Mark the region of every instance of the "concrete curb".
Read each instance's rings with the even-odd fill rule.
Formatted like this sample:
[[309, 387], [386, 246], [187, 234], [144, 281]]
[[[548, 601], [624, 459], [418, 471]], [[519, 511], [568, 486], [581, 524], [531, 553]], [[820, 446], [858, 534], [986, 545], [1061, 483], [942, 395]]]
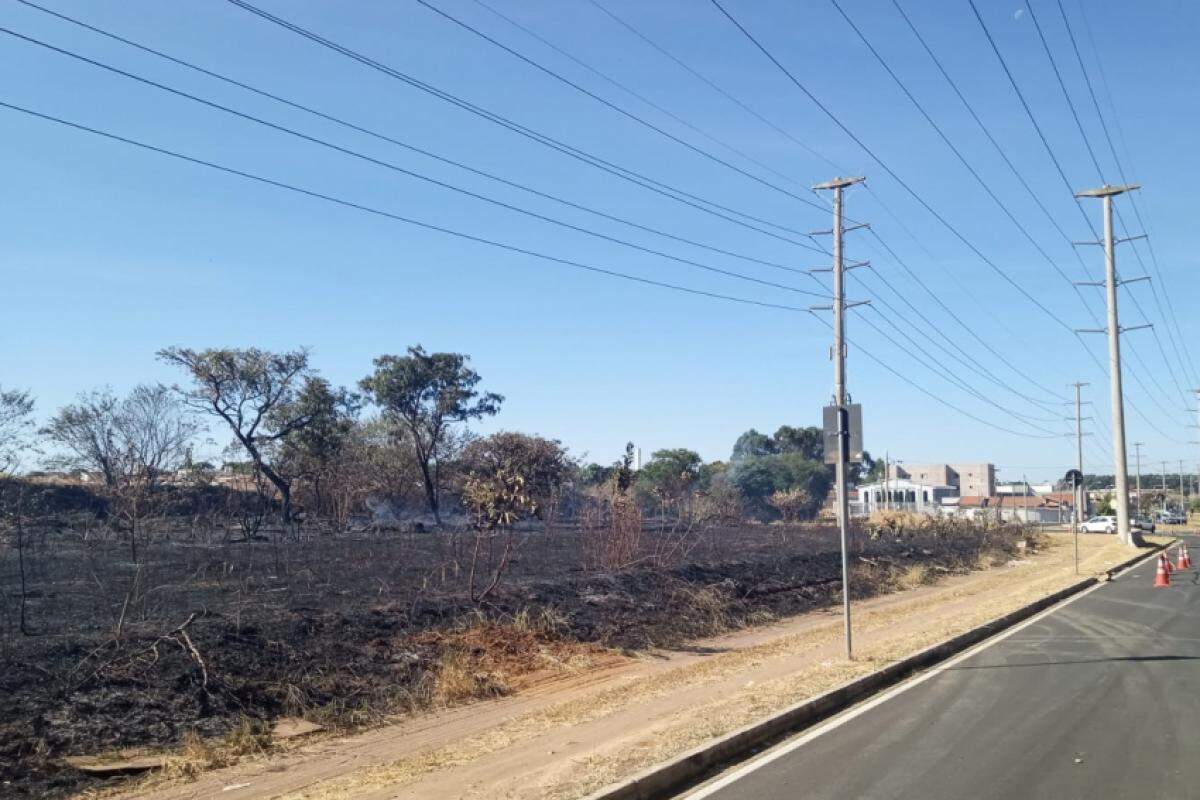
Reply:
[[[932, 666], [1100, 582], [1097, 576], [1084, 579], [1005, 615], [942, 642], [930, 646], [874, 672], [855, 679], [824, 693], [789, 707], [769, 717], [726, 734], [663, 763], [651, 767], [627, 779], [603, 788], [587, 796], [584, 800], [658, 800], [688, 787], [715, 768], [731, 764], [780, 739], [834, 715], [861, 700], [899, 682], [918, 670]], [[1164, 550], [1179, 541], [1174, 539], [1105, 571], [1106, 579]]]

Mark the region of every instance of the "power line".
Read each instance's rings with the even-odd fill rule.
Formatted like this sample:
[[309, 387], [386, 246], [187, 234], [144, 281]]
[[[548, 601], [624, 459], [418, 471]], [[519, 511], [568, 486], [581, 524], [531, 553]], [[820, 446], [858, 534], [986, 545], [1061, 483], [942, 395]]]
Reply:
[[0, 27], [0, 32], [135, 81], [266, 127], [407, 176], [529, 217], [609, 242], [717, 274], [799, 294], [825, 298], [829, 296], [788, 285], [765, 280], [678, 256], [641, 245], [586, 228], [484, 195], [368, 155], [237, 110], [135, 74], [25, 35]]
[[799, 273], [803, 270], [776, 262], [729, 250], [672, 233], [566, 199], [445, 156], [349, 121], [171, 55], [27, 0], [16, 0], [24, 5], [123, 44], [249, 92], [338, 125], [476, 175], [592, 215], [675, 241], [758, 265]]
[[836, 0], [830, 2], [904, 94], [946, 145], [1012, 223], [1060, 276], [1071, 283], [1065, 273], [1033, 237], [1007, 206], [996, 194], [975, 168], [930, 115], [892, 68], [871, 43]]
[[[1117, 110], [1104, 70], [1103, 62], [1099, 57], [1099, 52], [1087, 16], [1084, 4], [1080, 3], [1078, 8], [1095, 60], [1096, 65], [1112, 116], [1112, 120], [1131, 170], [1136, 174], [1137, 170], [1123, 132], [1120, 115]], [[1189, 349], [1183, 347], [1183, 353], [1195, 377], [1198, 373]], [[1131, 196], [1131, 201], [1143, 230], [1150, 232], [1141, 219], [1138, 200]], [[1181, 342], [1184, 339], [1168, 293], [1167, 303], [1180, 335]], [[1148, 237], [1147, 242], [1157, 270], [1157, 259], [1153, 239]], [[1163, 287], [1165, 293], [1165, 283]]]
[[[741, 33], [854, 142], [875, 161], [936, 219], [985, 263], [1054, 321], [1077, 338], [1086, 353], [1093, 359], [1099, 369], [1103, 369], [1093, 353], [1084, 345], [1081, 337], [991, 260], [940, 214], [920, 195], [878, 156], [814, 95], [768, 50], [734, 17], [716, 0], [710, 0]], [[1154, 429], [1167, 438], [1171, 438], [1157, 427], [1149, 417], [1135, 407], [1139, 414]], [[1048, 394], [1063, 399], [1051, 390], [1042, 387]]]
[[[1071, 240], [1033, 190], [1000, 144], [953, 79], [914, 24], [902, 8], [898, 0], [892, 0], [893, 4], [915, 37], [929, 56], [963, 105], [1001, 157], [1010, 170], [1059, 234], [1068, 244], [1072, 244]], [[1078, 287], [1066, 277], [1062, 270], [1056, 268], [1057, 272], [1071, 285], [1073, 290], [1079, 298], [1085, 309], [1091, 316], [1094, 322], [1099, 326], [1100, 323], [1095, 311], [1089, 305]], [[1005, 70], [1018, 93], [1019, 98], [1025, 107], [1028, 114], [1035, 125], [1044, 145], [1049, 149], [1049, 144], [1033, 116], [1031, 111], [1011, 76], [1005, 64]], [[1065, 175], [1052, 150], [1047, 149], [1056, 165], [1069, 191], [1071, 190], [1070, 183], [1066, 182]], [[1085, 275], [1088, 273], [1081, 257], [1076, 249], [1072, 247], [1075, 256]], [[1085, 218], [1094, 236], [1095, 230], [1089, 218]], [[1132, 299], [1141, 311], [1136, 295], [1131, 295]], [[1157, 379], [1151, 370], [1151, 379], [1158, 385]], [[1164, 355], [1164, 364], [1166, 356], [1159, 343], [1160, 354]], [[1130, 346], [1131, 352], [1137, 353], [1131, 341]], [[1165, 390], [1159, 385], [1159, 390], [1165, 394]], [[1140, 377], [1135, 378], [1141, 386]], [[1133, 376], [1132, 364], [1130, 369]], [[1154, 332], [1156, 339], [1158, 334]]]
[[[504, 13], [483, 0], [473, 0], [476, 4], [580, 67], [693, 132], [781, 179], [797, 185], [796, 180], [782, 173], [727, 141], [708, 132], [683, 118], [646, 96], [642, 93], [591, 65], [510, 16]], [[792, 197], [822, 210], [826, 210], [824, 206], [788, 193]], [[434, 8], [436, 12], [450, 18], [444, 11]], [[590, 96], [586, 89], [580, 89]], [[490, 41], [485, 35], [479, 34]]]
[[[1054, 436], [1059, 435], [1030, 421], [1029, 416], [1013, 410], [999, 403], [969, 384], [949, 370], [940, 369], [936, 366], [937, 360], [902, 328], [872, 305], [871, 307], [889, 327], [910, 343], [927, 361], [916, 361], [930, 372], [986, 404], [990, 405], [1021, 423], [1041, 432]], [[894, 344], [895, 340], [866, 316], [861, 316], [860, 320], [886, 340]]]
[[[1074, 190], [1063, 168], [1015, 78], [976, 5], [974, 0], [967, 0], [983, 32], [1020, 102], [1030, 122], [1033, 126], [1048, 156], [1054, 165], [1065, 188], [1074, 200]], [[1099, 238], [1093, 223], [1084, 210], [1076, 198], [1075, 204], [1093, 237]], [[1156, 431], [1167, 438], [1174, 438], [1162, 432], [1135, 404], [1130, 403], [1131, 407]], [[1145, 386], [1131, 365], [1130, 374], [1156, 404], [1157, 399]], [[1085, 351], [1103, 373], [1104, 368], [1091, 350], [1085, 347]]]
[[738, 98], [652, 40], [638, 29], [597, 0], [586, 0], [592, 5], [662, 55], [761, 122], [823, 162], [843, 173], [848, 171], [837, 164], [758, 112]]
[[[722, 294], [641, 277], [540, 252], [437, 225], [239, 169], [127, 137], [0, 100], [0, 107], [34, 118], [105, 139], [247, 180], [412, 226], [573, 268], [637, 283], [740, 304], [806, 314], [829, 326], [829, 322], [818, 317], [808, 309]], [[969, 412], [931, 392], [895, 370], [861, 346], [860, 351], [903, 382], [929, 396], [937, 402], [981, 424], [1015, 435], [1028, 437], [1032, 435], [1000, 426]]]
[[[877, 155], [801, 82], [734, 17], [716, 0], [710, 0], [725, 17], [812, 102], [913, 198], [983, 262], [1058, 325], [1071, 333], [1075, 332], [1045, 305], [991, 260], [919, 194]], [[1047, 393], [1061, 399], [1063, 398], [1051, 390], [1041, 387]]]
[[703, 212], [778, 240], [817, 252], [824, 252], [813, 245], [769, 231], [744, 221], [748, 220], [803, 237], [808, 234], [729, 207], [656, 180], [640, 172], [621, 166], [504, 117], [380, 62], [252, 5], [244, 0], [226, 0], [254, 15], [368, 67], [519, 135], [621, 179]]
[[[1070, 236], [1065, 232], [1051, 213], [1017, 168], [1009, 156], [957, 84], [900, 4], [899, 0], [891, 0], [894, 6], [912, 33], [982, 132], [1036, 205], [1040, 208], [1043, 214], [1064, 240], [1070, 243]], [[1084, 267], [1082, 259], [1079, 259], [1080, 267]]]
[[[587, 1], [654, 50], [765, 125], [809, 153], [842, 172], [846, 172], [839, 165], [812, 148], [717, 84], [702, 73], [663, 47], [637, 28], [596, 0]], [[891, 256], [960, 326], [999, 362], [1040, 389], [1044, 388], [1013, 364], [980, 335], [977, 326], [965, 324], [938, 295], [932, 292], [899, 256], [882, 238], [873, 226], [868, 232]], [[1004, 323], [990, 305], [979, 300], [952, 271], [947, 270], [893, 211], [870, 185], [865, 185], [866, 190], [896, 223], [944, 272], [951, 281], [968, 296], [1010, 336], [1017, 337]], [[889, 284], [889, 288], [955, 349], [968, 356], [969, 365], [975, 363], [957, 341], [949, 336], [917, 309], [909, 299]], [[1019, 392], [1009, 383], [1000, 383], [1002, 387], [1033, 403], [1044, 402]], [[885, 280], [880, 272], [877, 276]]]
[[[1102, 183], [1107, 183], [1103, 169], [1100, 164], [1066, 84], [1045, 34], [1031, 3], [1027, 2], [1030, 17], [1051, 67], [1059, 87], [1094, 167]], [[1180, 385], [1173, 369], [1170, 364], [1156, 329], [1151, 329], [1164, 364], [1182, 398], [1187, 402], [1188, 397]], [[1174, 344], [1174, 339], [1170, 325], [1170, 321], [1163, 309], [1157, 293], [1152, 284], [1153, 295], [1158, 305], [1160, 316], [1168, 329], [1168, 333]], [[1130, 293], [1131, 298], [1144, 320], [1149, 321], [1135, 293]], [[1144, 273], [1146, 272], [1146, 266], [1139, 252], [1134, 245], [1133, 251]], [[1116, 213], [1126, 237], [1128, 230], [1119, 208]], [[1150, 371], [1152, 379], [1157, 384], [1157, 380]], [[1183, 368], [1182, 359], [1178, 364]], [[1118, 162], [1118, 170], [1123, 174]], [[1082, 59], [1079, 64], [1082, 68]]]
[[266, 185], [271, 186], [431, 231], [574, 268], [644, 284], [711, 298], [772, 309], [808, 313], [808, 309], [707, 291], [633, 275], [544, 253], [475, 235], [391, 212], [224, 165], [71, 121], [0, 100], [0, 107], [114, 141]]
[[903, 320], [915, 330], [920, 330], [925, 337], [969, 370], [979, 375], [1000, 388], [1010, 392], [1019, 398], [1037, 406], [1054, 405], [1025, 394], [981, 366], [953, 339], [948, 336], [891, 283], [877, 268], [870, 271], [899, 299], [930, 328], [940, 335], [950, 346], [943, 345], [922, 328], [913, 324], [907, 320], [890, 304], [863, 282], [864, 289], [875, 299], [881, 302], [899, 318]]
[[[263, 94], [262, 90], [258, 90], [253, 88], [253, 86], [249, 86], [246, 84], [242, 84], [239, 82], [232, 82], [232, 79], [228, 79], [221, 76], [217, 76], [217, 74], [208, 71], [204, 71], [202, 67], [198, 69], [206, 73], [211, 74], [215, 77], [217, 77], [240, 86], [246, 89], [257, 92], [257, 94]], [[178, 62], [179, 60], [174, 59], [173, 56], [169, 56], [165, 54], [159, 53], [155, 50], [151, 50], [153, 54], [162, 56], [162, 58], [166, 58]], [[96, 30], [96, 32], [101, 32], [101, 34], [107, 35], [111, 37], [119, 38], [121, 37], [115, 37], [115, 35], [109, 35], [107, 31], [101, 31], [97, 29], [92, 28], [92, 26], [86, 25], [84, 24], [85, 28], [88, 28], [92, 30]], [[274, 100], [279, 100], [282, 102], [286, 102], [290, 104], [290, 101], [283, 101], [282, 98], [278, 98], [275, 96], [267, 95]], [[963, 361], [969, 366], [973, 366], [973, 362], [969, 361]], [[139, 46], [135, 43], [132, 43], [133, 45], [142, 49], [147, 49], [143, 46]], [[151, 82], [152, 84], [157, 86], [157, 88], [164, 88], [159, 84], [155, 84]], [[987, 377], [991, 378], [989, 373], [982, 373]], [[77, 20], [68, 19], [68, 22], [77, 22]], [[997, 385], [1004, 385], [1001, 381], [997, 381]], [[312, 112], [319, 115], [326, 116], [319, 112]], [[185, 65], [186, 66], [190, 66], [194, 68], [199, 68], [192, 65]], [[128, 78], [128, 74], [123, 71], [121, 73], [126, 75]], [[990, 402], [988, 398], [984, 398], [986, 402]], [[1004, 408], [997, 404], [997, 408]], [[306, 110], [312, 110], [305, 107], [303, 108]], [[126, 40], [120, 40], [129, 43], [131, 43]], [[55, 16], [59, 16], [59, 14], [55, 14]], [[974, 391], [969, 389], [968, 389], [968, 391]]]
[[824, 211], [821, 205], [770, 182], [719, 157], [702, 148], [696, 146], [614, 103], [503, 43], [425, 0], [415, 1], [453, 23], [506, 52], [525, 63], [623, 116], [699, 155], [802, 203]]
[[[1111, 155], [1123, 184], [1129, 183], [1124, 168], [1118, 155], [1107, 123], [1102, 112], [1090, 75], [1084, 61], [1064, 6], [1061, 0], [1056, 0], [1061, 17], [1070, 42]], [[1152, 281], [1151, 288], [1160, 316], [1168, 323], [1167, 331], [1178, 363], [1182, 371], [1187, 375], [1179, 345], [1182, 335], [1170, 296], [1162, 276], [1152, 238], [1148, 236], [1147, 243], [1157, 280], [1163, 285], [1163, 292], [1166, 296], [1170, 317], [1165, 313], [1157, 288]], [[1142, 230], [1149, 234], [1136, 201], [1131, 195], [1131, 201], [1136, 219]], [[1195, 379], [1195, 368], [1192, 364], [1192, 378]], [[1168, 364], [1168, 371], [1173, 371]]]
[[951, 151], [1012, 223], [1059, 276], [1065, 279], [1084, 302], [1083, 295], [1057, 263], [1050, 256], [993, 190], [974, 167], [931, 116], [836, 0], [829, 0], [834, 7], [896, 84]]
[[[949, 408], [974, 421], [1005, 433], [1025, 438], [1045, 439], [1051, 437], [1017, 431], [989, 421], [969, 412], [917, 383], [892, 367], [884, 361], [856, 343], [847, 336], [846, 341], [864, 355], [886, 371], [901, 381], [929, 397], [939, 404]], [[832, 322], [819, 317], [813, 312], [813, 316], [828, 327], [832, 328]], [[1055, 434], [1053, 438], [1057, 438], [1059, 434]]]

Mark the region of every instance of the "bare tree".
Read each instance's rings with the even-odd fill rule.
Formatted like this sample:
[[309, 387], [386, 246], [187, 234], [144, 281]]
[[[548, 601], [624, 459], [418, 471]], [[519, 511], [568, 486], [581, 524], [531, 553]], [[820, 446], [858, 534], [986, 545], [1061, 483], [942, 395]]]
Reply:
[[41, 432], [51, 442], [62, 449], [52, 462], [67, 468], [98, 472], [103, 476], [106, 493], [116, 516], [129, 526], [131, 550], [135, 562], [140, 524], [164, 475], [173, 473], [183, 465], [190, 453], [190, 444], [201, 428], [169, 388], [162, 385], [141, 385], [124, 398], [118, 398], [108, 389], [83, 394], [76, 403], [60, 409]]
[[200, 429], [196, 422], [184, 414], [181, 404], [167, 387], [160, 385], [137, 386], [126, 398], [118, 398], [108, 388], [79, 396], [76, 403], [62, 407], [40, 433], [63, 450], [50, 461], [64, 468], [98, 472], [110, 490], [133, 483], [153, 488], [163, 474], [178, 468], [187, 454], [189, 444]]
[[25, 483], [5, 481], [19, 466], [22, 455], [31, 447], [28, 436], [33, 427], [32, 416], [34, 400], [26, 390], [4, 390], [0, 386], [0, 519], [12, 525], [18, 562], [19, 590], [19, 629], [23, 635], [30, 635], [27, 608], [28, 593], [25, 557], [26, 538], [24, 524], [25, 502]]
[[35, 401], [27, 391], [19, 390], [4, 390], [0, 386], [0, 476], [7, 475], [17, 468], [21, 455], [28, 447], [28, 435], [34, 426], [31, 417]]

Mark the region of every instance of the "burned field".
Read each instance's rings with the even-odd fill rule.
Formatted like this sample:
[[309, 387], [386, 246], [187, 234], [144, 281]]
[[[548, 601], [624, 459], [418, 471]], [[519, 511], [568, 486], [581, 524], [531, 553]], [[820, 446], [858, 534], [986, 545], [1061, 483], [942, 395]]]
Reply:
[[[286, 716], [302, 716], [335, 728], [355, 728], [434, 706], [509, 693], [525, 675], [586, 659], [605, 650], [679, 646], [695, 638], [835, 603], [841, 586], [835, 530], [814, 526], [748, 525], [686, 532], [643, 530], [618, 565], [597, 563], [595, 533], [575, 527], [498, 536], [394, 531], [332, 535], [315, 532], [238, 542], [212, 532], [170, 529], [149, 537], [134, 563], [128, 547], [93, 532], [69, 528], [26, 531], [20, 550], [8, 545], [0, 557], [0, 780], [5, 796], [63, 796], [94, 782], [60, 763], [61, 757], [133, 747], [175, 747], [187, 741], [218, 738]], [[961, 572], [1012, 554], [1024, 536], [1020, 529], [952, 527], [862, 538], [856, 544], [852, 589], [860, 597], [895, 590], [918, 573]]]

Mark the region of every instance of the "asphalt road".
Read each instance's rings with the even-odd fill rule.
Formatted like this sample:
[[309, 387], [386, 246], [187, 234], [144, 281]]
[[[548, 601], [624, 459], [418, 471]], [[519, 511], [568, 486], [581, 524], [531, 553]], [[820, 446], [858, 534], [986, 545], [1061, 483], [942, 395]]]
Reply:
[[[1155, 558], [989, 646], [881, 701], [869, 701], [684, 795], [691, 800], [917, 799], [1018, 798], [1023, 799], [1200, 798], [1200, 572], [1174, 573], [1171, 589], [1153, 589]], [[1189, 549], [1200, 565], [1200, 538], [1188, 536]]]

